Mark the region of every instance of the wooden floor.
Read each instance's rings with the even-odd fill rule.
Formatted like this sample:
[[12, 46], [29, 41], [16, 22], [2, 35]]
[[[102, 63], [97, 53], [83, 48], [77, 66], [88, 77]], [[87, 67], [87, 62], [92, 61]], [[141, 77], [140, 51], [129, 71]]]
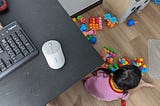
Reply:
[[[128, 57], [132, 59], [136, 57], [142, 57], [144, 58], [146, 63], [148, 62], [148, 56], [147, 52], [148, 48], [148, 39], [160, 39], [160, 5], [156, 5], [152, 3], [148, 3], [150, 4], [142, 11], [138, 14], [133, 14], [129, 17], [134, 19], [138, 22], [135, 26], [131, 27], [128, 27], [125, 23], [117, 25], [112, 29], [109, 29], [104, 23], [103, 25], [103, 29], [102, 31], [98, 31], [96, 36], [97, 38], [97, 44], [93, 45], [95, 49], [96, 49], [98, 53], [104, 45], [106, 45], [117, 51], [118, 55], [118, 56], [115, 60], [115, 61], [120, 57]], [[111, 102], [107, 102], [99, 101], [94, 98], [88, 94], [84, 88], [82, 83], [78, 82], [73, 86], [65, 92], [55, 99], [48, 104], [46, 105], [49, 106], [120, 106], [120, 100]], [[139, 90], [132, 95], [131, 95], [127, 101], [127, 106], [160, 106], [160, 81], [150, 78], [147, 74], [146, 76], [145, 74], [144, 79], [155, 84], [155, 88], [143, 88]], [[87, 18], [90, 17], [99, 16], [103, 16], [107, 11], [104, 6], [106, 4], [102, 4], [82, 15]]]

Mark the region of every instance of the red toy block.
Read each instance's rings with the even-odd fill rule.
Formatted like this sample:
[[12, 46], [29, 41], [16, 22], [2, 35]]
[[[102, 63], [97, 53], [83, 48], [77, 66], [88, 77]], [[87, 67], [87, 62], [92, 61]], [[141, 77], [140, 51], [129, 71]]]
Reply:
[[89, 19], [89, 29], [92, 30], [101, 30], [102, 28], [102, 18], [100, 17], [92, 18], [91, 16]]
[[125, 100], [121, 100], [121, 106], [126, 106], [126, 101]]

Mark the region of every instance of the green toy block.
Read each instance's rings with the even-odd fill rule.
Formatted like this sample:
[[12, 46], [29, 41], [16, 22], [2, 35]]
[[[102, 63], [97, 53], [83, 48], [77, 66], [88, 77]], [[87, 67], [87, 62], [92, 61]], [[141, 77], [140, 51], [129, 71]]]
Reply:
[[77, 19], [79, 20], [83, 17], [80, 15], [76, 17], [78, 18]]
[[92, 35], [88, 35], [87, 38], [87, 39], [89, 42], [92, 37]]
[[108, 65], [108, 69], [110, 69], [111, 71], [112, 67], [111, 65], [110, 65]]
[[114, 63], [113, 66], [116, 70], [117, 69], [119, 68], [117, 63]]

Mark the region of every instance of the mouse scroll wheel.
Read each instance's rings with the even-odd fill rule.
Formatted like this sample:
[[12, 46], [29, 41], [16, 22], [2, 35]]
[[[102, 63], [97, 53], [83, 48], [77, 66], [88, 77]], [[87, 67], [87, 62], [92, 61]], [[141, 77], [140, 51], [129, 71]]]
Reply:
[[52, 46], [52, 43], [48, 43], [48, 46]]

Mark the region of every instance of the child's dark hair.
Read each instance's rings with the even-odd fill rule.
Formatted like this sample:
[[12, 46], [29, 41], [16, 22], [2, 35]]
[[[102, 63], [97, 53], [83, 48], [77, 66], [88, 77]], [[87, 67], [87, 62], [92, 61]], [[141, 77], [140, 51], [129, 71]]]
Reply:
[[131, 65], [126, 65], [124, 66], [123, 66], [115, 71], [113, 76], [113, 80], [115, 84], [116, 84], [118, 88], [125, 91], [126, 90], [127, 90], [137, 87], [141, 79], [141, 72], [139, 68], [135, 66]]
[[[113, 74], [113, 80], [115, 84], [116, 84], [118, 88], [124, 91], [137, 87], [141, 79], [141, 72], [139, 68], [135, 66], [131, 65], [126, 65], [124, 66], [123, 66], [116, 70]], [[108, 73], [108, 75], [112, 73], [112, 71], [108, 69], [102, 68], [97, 69], [99, 70], [103, 70], [107, 75]]]

